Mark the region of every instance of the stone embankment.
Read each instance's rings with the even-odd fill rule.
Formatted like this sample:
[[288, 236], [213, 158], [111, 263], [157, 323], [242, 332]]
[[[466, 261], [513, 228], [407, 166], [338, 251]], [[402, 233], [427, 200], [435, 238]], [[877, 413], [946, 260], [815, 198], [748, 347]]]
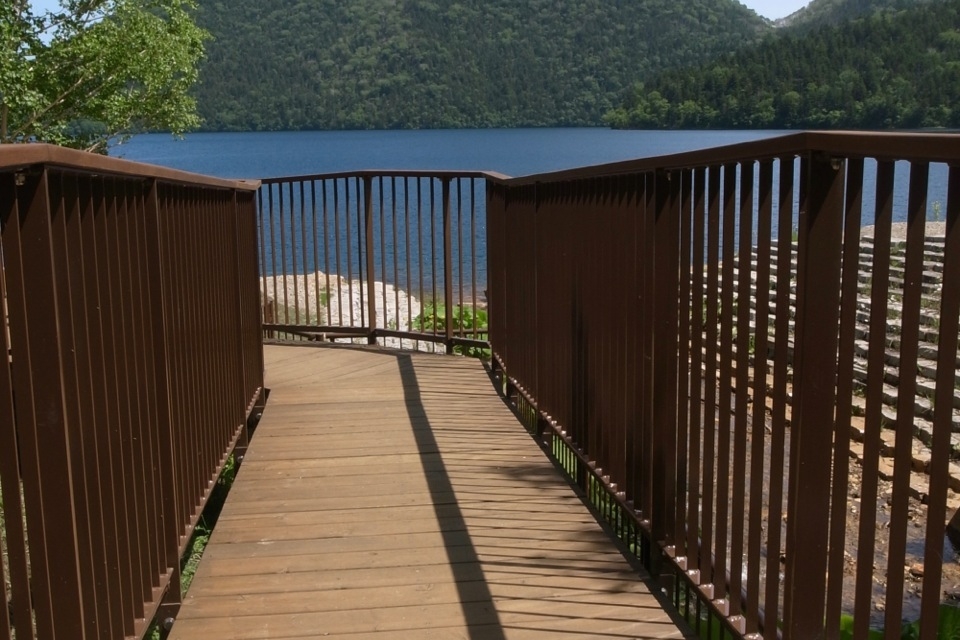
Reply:
[[[261, 294], [266, 296], [268, 309], [267, 315], [273, 314], [275, 323], [296, 325], [347, 327], [364, 324], [368, 313], [369, 295], [368, 287], [359, 280], [349, 280], [337, 275], [327, 275], [320, 271], [307, 274], [267, 276], [261, 277]], [[373, 298], [376, 303], [377, 327], [406, 332], [420, 315], [422, 306], [420, 300], [391, 284], [377, 281], [374, 286]], [[435, 344], [395, 338], [381, 338], [381, 343], [386, 347], [435, 351]], [[357, 343], [366, 343], [365, 339], [356, 339]]]
[[[928, 482], [925, 476], [931, 456], [929, 447], [932, 441], [933, 401], [936, 384], [940, 297], [943, 277], [944, 223], [930, 223], [925, 244], [920, 315], [919, 354], [913, 417], [911, 427], [914, 438], [912, 454], [914, 476], [911, 480], [911, 491], [920, 501], [925, 499]], [[901, 325], [905, 259], [905, 225], [894, 225], [887, 299], [887, 318], [884, 355], [883, 392], [880, 475], [885, 479], [892, 479], [899, 390]], [[873, 256], [874, 252], [873, 228], [863, 228], [859, 260], [858, 291], [855, 337], [853, 415], [851, 419], [851, 456], [861, 461], [863, 456], [865, 396], [868, 373]], [[960, 393], [955, 392], [951, 441], [950, 488], [960, 494]], [[793, 331], [793, 318], [796, 308], [796, 265], [794, 261], [791, 265], [790, 307], [791, 311], [789, 350], [792, 365]], [[770, 318], [775, 314], [777, 259], [775, 255], [771, 258]], [[752, 331], [757, 294], [756, 272], [751, 270], [751, 327]], [[951, 508], [960, 507], [960, 497], [955, 494], [951, 496]], [[769, 357], [773, 357], [773, 329], [771, 320]], [[957, 367], [959, 360], [947, 364]]]

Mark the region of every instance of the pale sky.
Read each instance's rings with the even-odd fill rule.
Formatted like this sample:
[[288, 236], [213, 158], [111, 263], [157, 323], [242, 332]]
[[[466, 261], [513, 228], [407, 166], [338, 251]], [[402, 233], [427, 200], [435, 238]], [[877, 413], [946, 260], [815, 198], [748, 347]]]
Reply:
[[[810, 0], [740, 0], [743, 4], [757, 12], [760, 15], [772, 20], [784, 17], [791, 14], [800, 8], [808, 4]], [[47, 9], [53, 8], [57, 6], [57, 0], [30, 0], [36, 10], [41, 11]]]
[[769, 19], [773, 20], [785, 17], [793, 13], [803, 7], [809, 4], [810, 0], [740, 0], [741, 3], [752, 9], [760, 15]]

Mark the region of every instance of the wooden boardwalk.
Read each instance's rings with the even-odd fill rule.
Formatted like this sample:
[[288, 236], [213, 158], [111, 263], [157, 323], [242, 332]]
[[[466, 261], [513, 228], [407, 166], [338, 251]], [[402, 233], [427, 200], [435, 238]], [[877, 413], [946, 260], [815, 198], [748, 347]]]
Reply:
[[343, 347], [269, 347], [265, 349], [270, 400], [171, 635], [173, 639], [318, 638], [469, 638], [474, 640], [581, 638], [679, 638], [684, 637], [571, 488], [498, 397], [481, 363], [470, 359]]

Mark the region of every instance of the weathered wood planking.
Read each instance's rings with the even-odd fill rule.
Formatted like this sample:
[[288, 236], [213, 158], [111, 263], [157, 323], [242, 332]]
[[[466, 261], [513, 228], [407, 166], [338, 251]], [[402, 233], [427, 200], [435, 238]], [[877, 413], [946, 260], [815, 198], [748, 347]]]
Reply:
[[266, 347], [270, 400], [173, 630], [174, 640], [342, 637], [353, 640], [407, 638], [533, 639], [576, 638], [677, 638], [684, 637], [576, 495], [498, 397], [478, 360], [340, 347]]

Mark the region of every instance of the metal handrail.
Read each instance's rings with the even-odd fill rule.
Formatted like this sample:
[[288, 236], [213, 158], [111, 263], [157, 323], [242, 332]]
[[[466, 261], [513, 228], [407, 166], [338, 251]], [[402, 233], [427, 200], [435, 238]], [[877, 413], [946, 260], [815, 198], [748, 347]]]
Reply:
[[[952, 431], [960, 421], [954, 411], [960, 259], [954, 247], [960, 243], [960, 135], [807, 132], [726, 147], [491, 182], [488, 191], [491, 346], [518, 403], [531, 408], [536, 432], [551, 434], [586, 492], [602, 486], [616, 522], [633, 522], [637, 549], [698, 627], [697, 606], [734, 636], [812, 638], [840, 629], [840, 614], [853, 615], [856, 638], [865, 638], [871, 624], [899, 637], [905, 597], [925, 639], [936, 637], [943, 568], [939, 562], [947, 513]], [[932, 313], [937, 323], [935, 395], [918, 401], [918, 342], [930, 339], [920, 320]], [[881, 465], [892, 467], [889, 540], [876, 538]], [[929, 447], [924, 507], [919, 506], [913, 473], [914, 432], [925, 434]], [[925, 257], [925, 218], [938, 212], [945, 220], [944, 250], [938, 258]], [[907, 555], [908, 511], [926, 508], [927, 530], [912, 545], [926, 548], [921, 559]], [[906, 222], [902, 277], [892, 275], [891, 225], [895, 214]], [[886, 585], [886, 612], [877, 617], [873, 550], [884, 544], [890, 557], [880, 576]], [[903, 564], [925, 558], [922, 597], [910, 596]], [[862, 475], [863, 485], [855, 526], [848, 519], [848, 484]], [[942, 272], [939, 293], [921, 295], [931, 259]], [[883, 425], [897, 425], [893, 458], [883, 463]], [[882, 402], [891, 376], [899, 381], [897, 401], [887, 409]], [[876, 240], [861, 247], [861, 223], [875, 222]], [[856, 449], [860, 466], [848, 463]]]
[[0, 559], [0, 638], [117, 638], [143, 635], [157, 610], [171, 616], [181, 601], [179, 561], [215, 481], [231, 452], [244, 452], [249, 426], [263, 401], [263, 361], [256, 272], [255, 184], [221, 180], [42, 145], [4, 145], [0, 147], [0, 287], [4, 301], [2, 348], [7, 357], [0, 371], [0, 480], [7, 565]]

